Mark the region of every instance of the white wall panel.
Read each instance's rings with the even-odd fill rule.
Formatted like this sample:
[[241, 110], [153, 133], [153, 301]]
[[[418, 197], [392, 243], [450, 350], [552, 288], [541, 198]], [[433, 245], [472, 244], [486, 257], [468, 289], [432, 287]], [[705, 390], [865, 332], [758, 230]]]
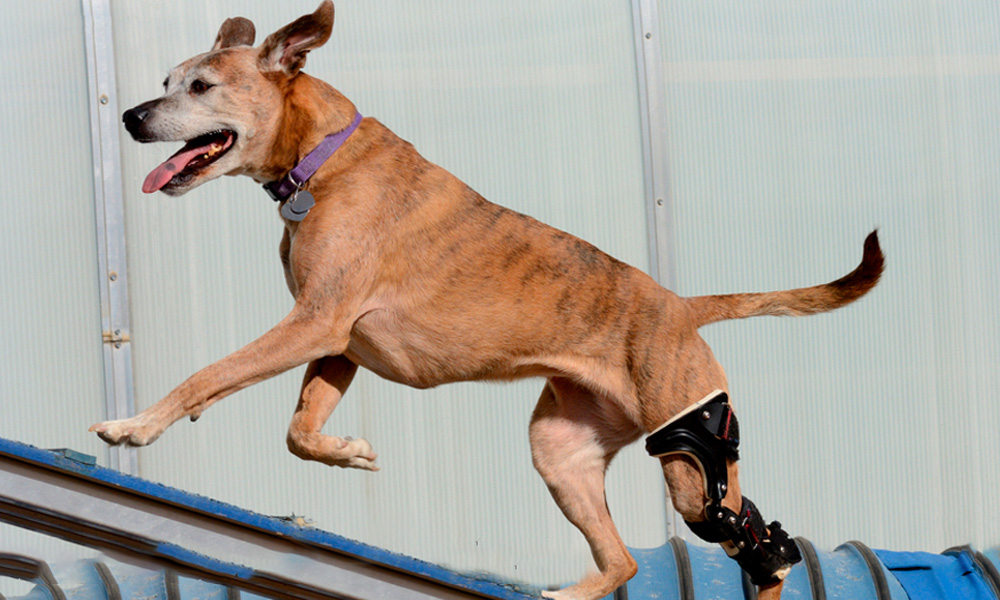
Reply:
[[[44, 447], [71, 447], [106, 459], [105, 446], [86, 431], [90, 424], [104, 417], [101, 321], [98, 284], [91, 148], [83, 24], [78, 2], [47, 0], [29, 3], [4, 3], [0, 8], [0, 48], [6, 57], [0, 68], [0, 177], [6, 183], [0, 224], [0, 382], [0, 436]], [[19, 529], [0, 525], [0, 551], [26, 545], [54, 554], [58, 543]]]
[[[489, 199], [561, 227], [644, 269], [648, 260], [631, 14], [627, 4], [560, 2], [338, 2], [331, 42], [311, 55], [305, 70], [339, 87], [365, 114], [377, 117], [431, 160], [448, 168]], [[563, 583], [582, 575], [591, 559], [582, 537], [563, 519], [531, 465], [527, 436], [528, 418], [542, 388], [541, 380], [508, 385], [467, 384], [419, 392], [360, 373], [325, 431], [369, 438], [383, 468], [378, 474], [339, 471], [300, 461], [285, 451], [284, 432], [296, 401], [301, 369], [245, 391], [211, 408], [196, 425], [179, 423], [139, 456], [142, 475], [272, 514], [303, 514], [330, 531], [461, 569], [485, 570], [538, 583]], [[144, 174], [177, 148], [133, 143], [122, 133], [137, 407], [147, 407], [196, 370], [247, 343], [281, 319], [291, 307], [276, 254], [281, 228], [273, 203], [249, 180], [216, 181], [179, 199], [138, 192]], [[115, 2], [113, 8], [123, 108], [158, 95], [164, 74], [177, 63], [209, 48], [222, 19], [239, 14], [255, 20], [259, 39], [319, 4], [311, 0], [291, 2]], [[662, 482], [657, 464], [635, 447], [618, 459], [610, 471], [610, 502], [628, 543], [642, 547], [662, 543], [665, 535]]]
[[85, 430], [103, 415], [100, 312], [98, 289], [90, 133], [82, 20], [78, 5], [55, 1], [4, 5], [0, 12], [0, 44], [7, 58], [0, 67], [0, 134], [0, 176], [5, 182], [4, 216], [0, 221], [0, 335], [0, 435], [43, 446], [73, 446], [85, 452], [104, 455], [103, 446]]
[[1000, 87], [1000, 12], [990, 3], [771, 2], [764, 6], [732, 2], [681, 2], [663, 4], [664, 66], [670, 105], [669, 142], [676, 208], [679, 292], [692, 294], [778, 289], [828, 281], [854, 268], [866, 231], [879, 226], [888, 265], [882, 284], [867, 299], [838, 313], [801, 320], [756, 320], [712, 326], [703, 332], [727, 370], [743, 424], [744, 488], [768, 517], [781, 520], [788, 530], [829, 548], [854, 537], [876, 546], [939, 551], [954, 543], [995, 544], [1000, 530], [992, 516], [991, 494], [1000, 484], [999, 410], [991, 392], [1000, 384], [996, 269], [1000, 249], [997, 169]]

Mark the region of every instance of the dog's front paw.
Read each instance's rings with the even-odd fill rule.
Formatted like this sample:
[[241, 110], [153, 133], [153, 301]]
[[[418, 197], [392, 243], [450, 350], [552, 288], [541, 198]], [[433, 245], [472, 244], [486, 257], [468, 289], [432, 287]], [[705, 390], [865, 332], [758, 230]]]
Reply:
[[105, 442], [112, 445], [144, 446], [150, 444], [162, 433], [162, 429], [157, 428], [141, 421], [138, 417], [128, 419], [109, 421], [96, 424], [90, 427], [89, 431], [94, 432]]
[[287, 438], [288, 447], [291, 452], [300, 458], [320, 462], [327, 465], [345, 468], [355, 468], [373, 471], [380, 470], [375, 464], [376, 456], [370, 443], [364, 439], [354, 439], [350, 437], [339, 437], [324, 435], [313, 432], [304, 433], [295, 429], [291, 429]]
[[362, 438], [354, 439], [348, 437], [343, 439], [344, 445], [341, 450], [337, 452], [339, 456], [333, 464], [346, 468], [354, 468], [372, 471], [377, 471], [380, 469], [374, 464], [377, 456], [374, 452], [370, 443], [366, 440]]

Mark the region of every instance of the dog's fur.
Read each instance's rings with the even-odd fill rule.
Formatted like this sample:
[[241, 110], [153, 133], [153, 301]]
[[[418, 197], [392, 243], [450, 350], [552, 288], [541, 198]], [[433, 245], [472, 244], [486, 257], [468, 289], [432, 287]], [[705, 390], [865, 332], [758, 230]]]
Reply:
[[[256, 341], [197, 373], [138, 416], [91, 427], [109, 444], [147, 445], [181, 417], [197, 418], [209, 405], [238, 390], [308, 362], [308, 367], [286, 442], [296, 456], [336, 466], [375, 470], [375, 454], [367, 440], [321, 435], [321, 428], [344, 394], [359, 365], [393, 381], [422, 389], [456, 381], [541, 377], [547, 380], [530, 424], [533, 463], [568, 519], [584, 533], [600, 572], [565, 590], [547, 593], [553, 597], [592, 599], [608, 594], [634, 574], [637, 567], [615, 529], [605, 503], [603, 474], [617, 452], [715, 389], [727, 390], [726, 374], [696, 330], [715, 321], [763, 315], [801, 315], [831, 310], [858, 299], [876, 284], [884, 262], [875, 233], [868, 237], [860, 267], [836, 282], [804, 289], [769, 293], [679, 298], [640, 271], [613, 259], [586, 242], [486, 200], [442, 168], [431, 164], [374, 118], [365, 118], [356, 132], [306, 185], [318, 203], [302, 223], [286, 222], [279, 252], [295, 303], [290, 315]], [[242, 18], [226, 20], [211, 51], [189, 59], [170, 72], [164, 95], [126, 113], [126, 126], [137, 141], [185, 141], [219, 129], [235, 134], [221, 157], [200, 169], [181, 173], [162, 188], [175, 196], [222, 175], [246, 175], [261, 183], [280, 179], [328, 134], [346, 128], [355, 114], [355, 106], [331, 86], [300, 71], [307, 52], [326, 42], [333, 26], [333, 5], [327, 0], [315, 11], [278, 30], [255, 49], [253, 24]], [[700, 473], [688, 459], [670, 456], [661, 462], [675, 507], [687, 521], [703, 521], [705, 501]], [[733, 462], [726, 506], [738, 511], [741, 494]]]

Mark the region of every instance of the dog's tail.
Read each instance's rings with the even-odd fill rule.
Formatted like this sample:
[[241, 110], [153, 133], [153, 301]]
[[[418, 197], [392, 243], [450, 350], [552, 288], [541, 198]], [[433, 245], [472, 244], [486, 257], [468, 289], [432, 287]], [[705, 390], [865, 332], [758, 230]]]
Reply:
[[865, 239], [862, 261], [855, 270], [840, 279], [826, 284], [805, 288], [771, 292], [702, 296], [685, 298], [693, 320], [697, 327], [720, 321], [758, 316], [802, 316], [833, 310], [859, 299], [876, 285], [884, 269], [884, 257], [880, 248], [876, 229]]

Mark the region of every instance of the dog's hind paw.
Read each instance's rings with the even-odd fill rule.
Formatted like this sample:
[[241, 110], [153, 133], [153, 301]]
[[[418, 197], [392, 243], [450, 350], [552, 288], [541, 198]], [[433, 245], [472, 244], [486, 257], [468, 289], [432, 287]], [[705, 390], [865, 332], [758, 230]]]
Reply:
[[565, 594], [562, 590], [543, 590], [541, 593], [542, 597], [547, 599], [554, 600], [575, 600], [577, 599], [573, 596]]
[[[617, 575], [610, 573], [592, 573], [576, 584], [559, 590], [545, 590], [541, 592], [543, 597], [554, 600], [596, 600], [604, 598], [613, 592], [617, 588], [625, 583], [632, 576], [626, 571], [616, 571]], [[634, 568], [630, 573], [635, 573]]]

